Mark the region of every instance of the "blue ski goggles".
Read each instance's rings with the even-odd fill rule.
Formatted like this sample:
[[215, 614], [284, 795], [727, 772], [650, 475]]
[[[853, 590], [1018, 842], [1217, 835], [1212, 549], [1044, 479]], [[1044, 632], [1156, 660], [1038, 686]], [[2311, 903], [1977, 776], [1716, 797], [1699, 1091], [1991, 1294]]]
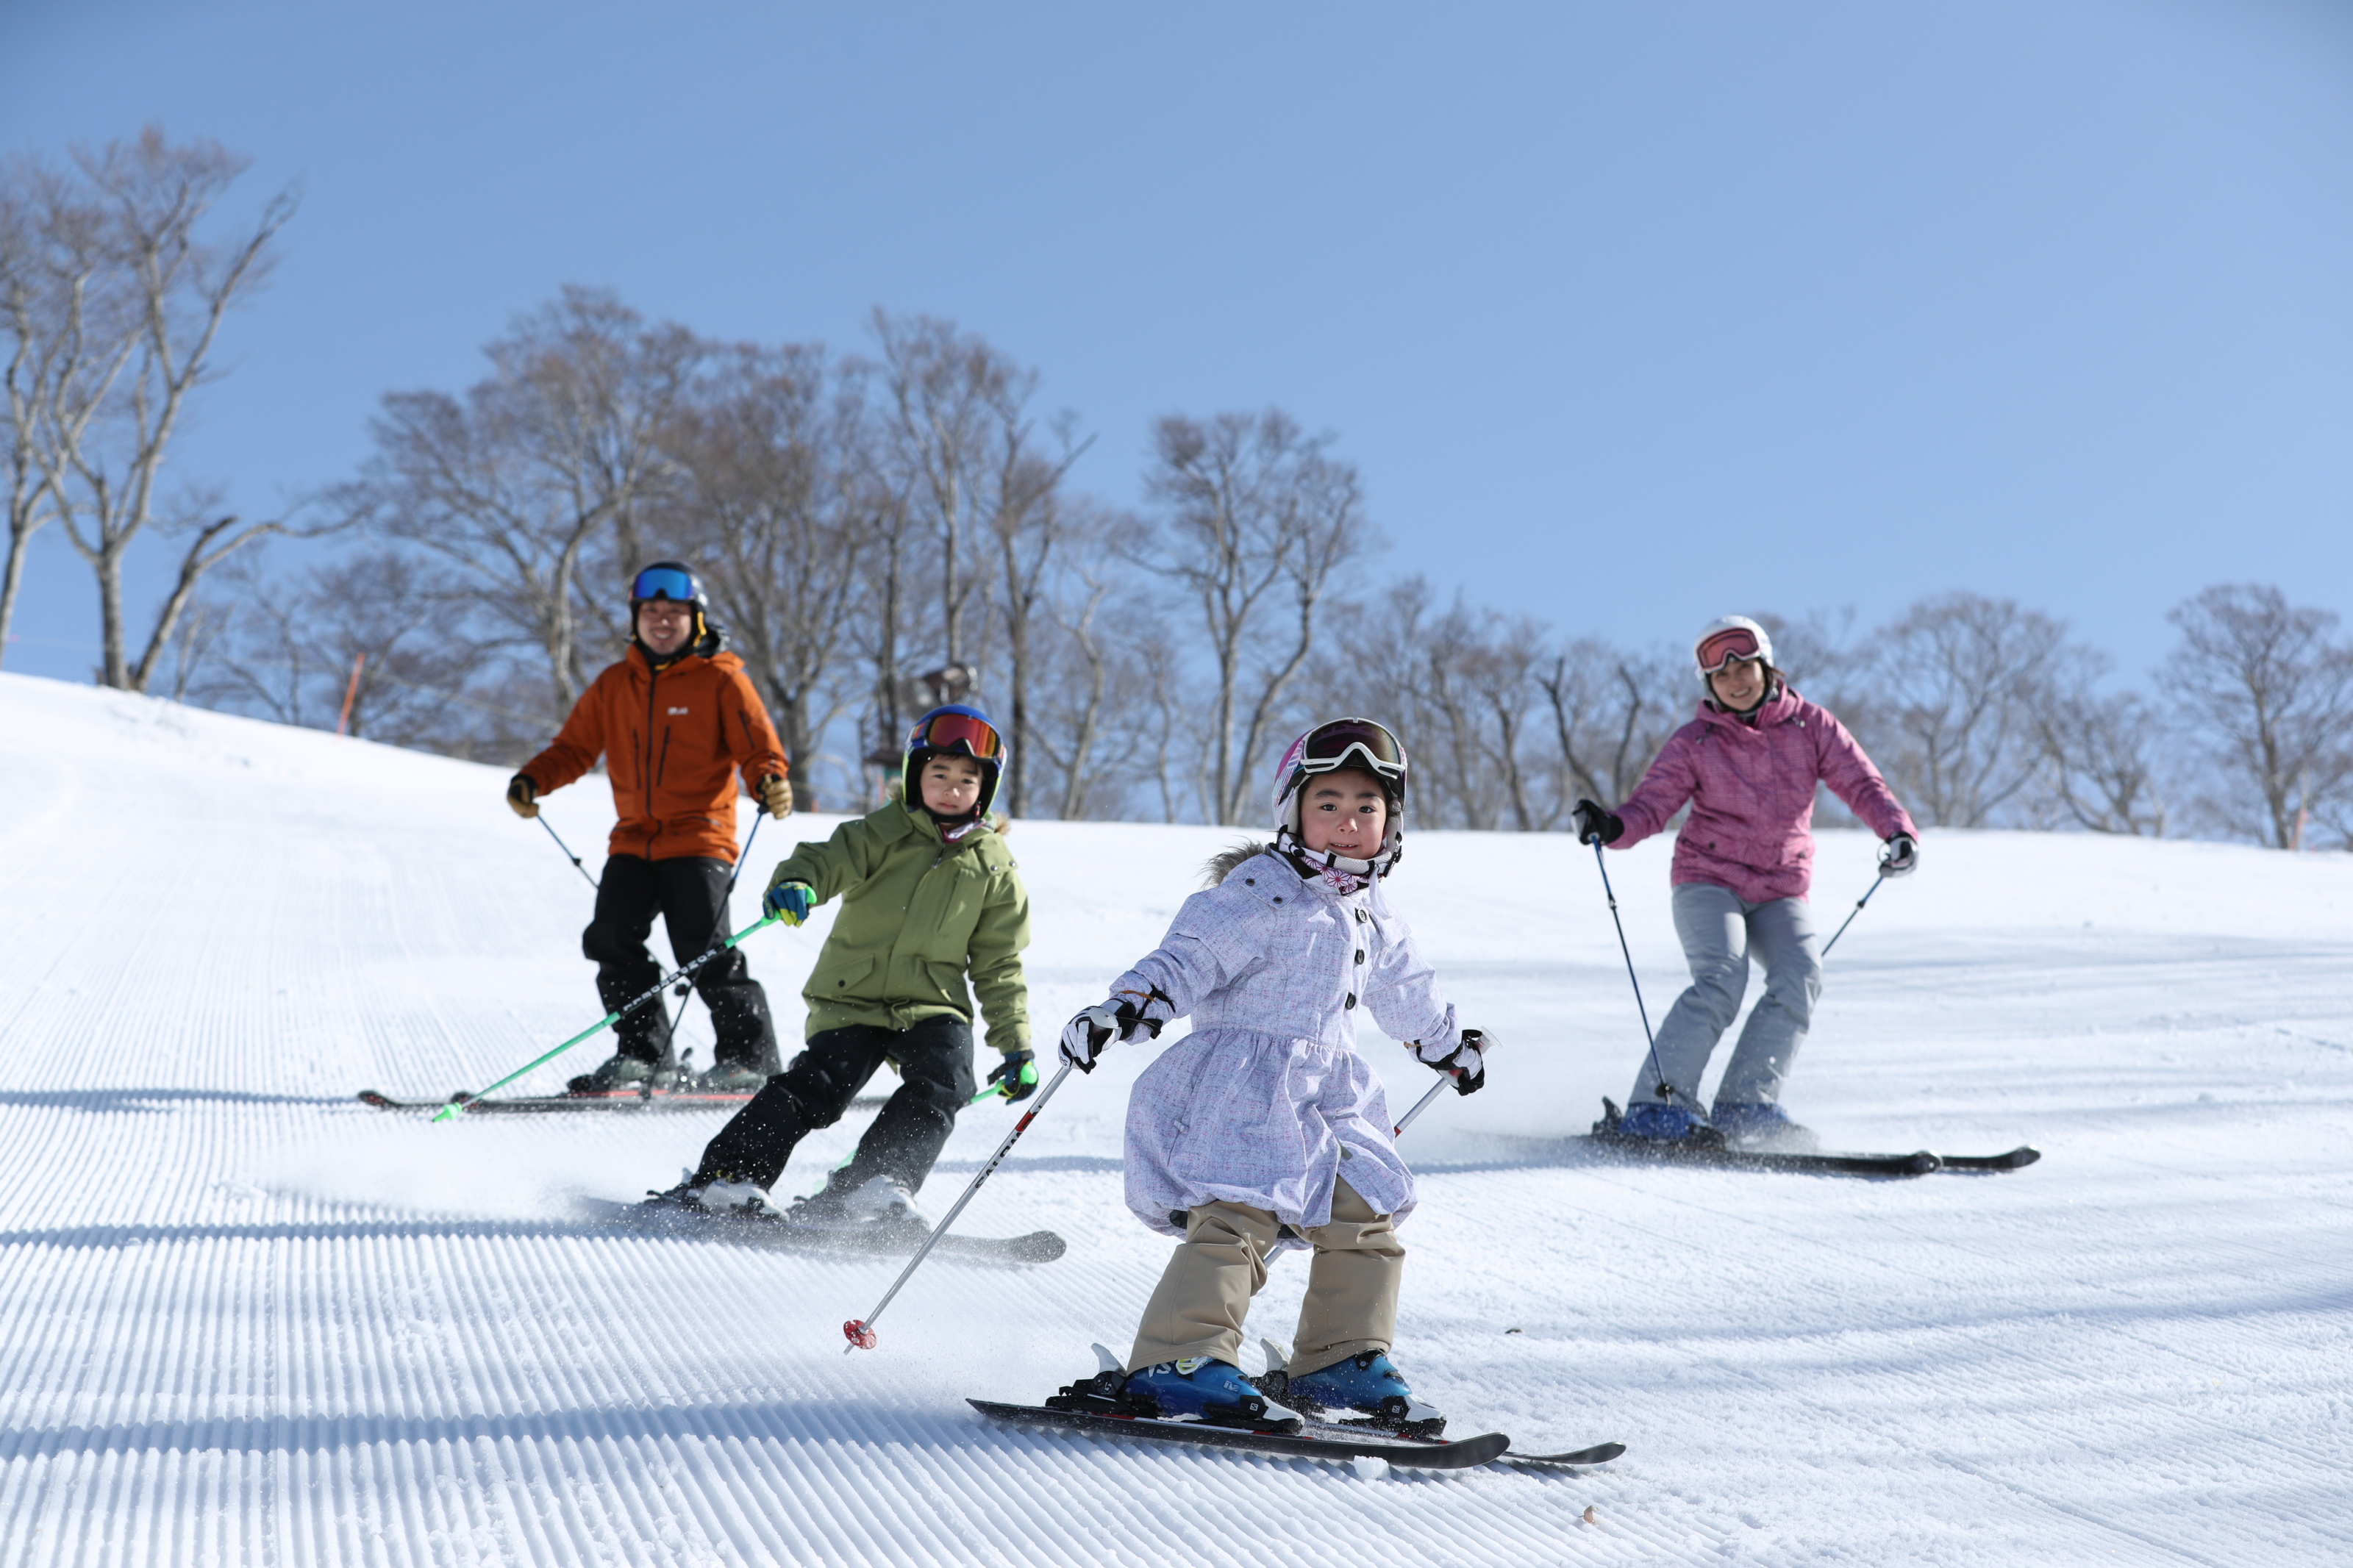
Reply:
[[698, 585], [691, 574], [674, 567], [658, 566], [641, 571], [632, 582], [629, 597], [632, 603], [666, 599], [681, 603], [691, 604], [699, 602], [701, 596]]

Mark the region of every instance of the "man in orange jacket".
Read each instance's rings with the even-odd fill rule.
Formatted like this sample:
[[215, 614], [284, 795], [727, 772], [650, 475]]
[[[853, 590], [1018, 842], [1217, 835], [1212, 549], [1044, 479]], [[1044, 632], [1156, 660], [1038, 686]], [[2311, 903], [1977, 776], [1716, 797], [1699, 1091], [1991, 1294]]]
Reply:
[[[512, 777], [506, 798], [520, 816], [536, 816], [539, 797], [584, 775], [606, 755], [617, 817], [583, 952], [598, 964], [597, 987], [607, 1013], [654, 985], [662, 973], [645, 946], [657, 910], [664, 916], [673, 954], [684, 964], [729, 934], [727, 890], [735, 858], [735, 770], [762, 806], [779, 818], [793, 809], [787, 759], [740, 658], [721, 650], [723, 637], [709, 625], [707, 600], [691, 571], [676, 562], [659, 562], [637, 574], [629, 593], [635, 635], [624, 658], [603, 671], [575, 705], [554, 742]], [[717, 1037], [715, 1062], [700, 1081], [704, 1089], [755, 1093], [780, 1067], [768, 1001], [740, 949], [731, 949], [701, 967], [693, 982], [712, 1015]], [[617, 1093], [663, 1077], [674, 1067], [668, 1017], [659, 1006], [647, 1006], [620, 1021], [617, 1055], [570, 1083], [574, 1093]]]

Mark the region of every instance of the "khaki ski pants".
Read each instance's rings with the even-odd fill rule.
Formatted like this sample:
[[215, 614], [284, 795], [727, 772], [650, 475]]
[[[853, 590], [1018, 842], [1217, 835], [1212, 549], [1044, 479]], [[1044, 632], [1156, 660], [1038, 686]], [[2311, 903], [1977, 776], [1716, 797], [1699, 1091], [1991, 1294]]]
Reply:
[[[1145, 1311], [1127, 1365], [1130, 1372], [1183, 1357], [1209, 1357], [1238, 1364], [1245, 1319], [1252, 1298], [1267, 1280], [1266, 1259], [1276, 1245], [1280, 1223], [1272, 1212], [1216, 1200], [1191, 1209], [1187, 1229]], [[1386, 1351], [1392, 1345], [1404, 1253], [1387, 1215], [1378, 1215], [1343, 1180], [1335, 1184], [1330, 1225], [1296, 1232], [1314, 1247], [1309, 1280], [1288, 1366], [1294, 1375], [1317, 1371], [1367, 1351]]]

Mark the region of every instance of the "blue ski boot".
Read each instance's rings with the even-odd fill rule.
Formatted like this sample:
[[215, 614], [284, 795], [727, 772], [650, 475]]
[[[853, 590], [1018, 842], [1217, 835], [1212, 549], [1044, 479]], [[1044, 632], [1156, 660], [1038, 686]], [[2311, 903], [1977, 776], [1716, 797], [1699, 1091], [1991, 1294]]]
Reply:
[[1237, 1367], [1224, 1361], [1203, 1357], [1187, 1357], [1150, 1366], [1128, 1375], [1121, 1390], [1122, 1395], [1149, 1401], [1160, 1419], [1197, 1419], [1207, 1424], [1287, 1433], [1297, 1432], [1303, 1424], [1297, 1413], [1266, 1397]]
[[1288, 1376], [1286, 1396], [1314, 1414], [1337, 1415], [1349, 1425], [1367, 1425], [1417, 1437], [1436, 1438], [1442, 1433], [1446, 1418], [1433, 1407], [1417, 1399], [1385, 1352], [1366, 1352], [1312, 1373]]
[[1708, 1122], [1681, 1105], [1660, 1102], [1639, 1102], [1629, 1107], [1611, 1130], [1619, 1137], [1664, 1143], [1682, 1142], [1703, 1137], [1709, 1130]]
[[1817, 1145], [1811, 1131], [1794, 1121], [1777, 1103], [1733, 1102], [1719, 1100], [1712, 1110], [1711, 1121], [1731, 1146], [1794, 1152], [1812, 1151]]

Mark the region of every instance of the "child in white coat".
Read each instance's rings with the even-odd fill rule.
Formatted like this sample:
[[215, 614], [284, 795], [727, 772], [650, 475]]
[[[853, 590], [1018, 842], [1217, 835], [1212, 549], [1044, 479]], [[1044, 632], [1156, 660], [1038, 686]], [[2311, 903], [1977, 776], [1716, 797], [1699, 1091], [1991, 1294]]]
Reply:
[[1217, 884], [1186, 900], [1161, 945], [1113, 984], [1110, 999], [1074, 1016], [1061, 1037], [1062, 1058], [1086, 1072], [1109, 1043], [1153, 1039], [1168, 1022], [1189, 1015], [1194, 1029], [1151, 1065], [1134, 1086], [1126, 1119], [1126, 1202], [1149, 1227], [1182, 1239], [1141, 1320], [1123, 1393], [1164, 1416], [1294, 1429], [1300, 1415], [1248, 1381], [1236, 1364], [1250, 1300], [1264, 1283], [1271, 1251], [1312, 1247], [1314, 1262], [1281, 1397], [1302, 1409], [1435, 1436], [1443, 1418], [1415, 1397], [1389, 1359], [1404, 1253], [1393, 1229], [1415, 1206], [1414, 1178], [1395, 1151], [1384, 1090], [1353, 1047], [1357, 1007], [1467, 1094], [1482, 1086], [1484, 1037], [1461, 1027], [1380, 884], [1398, 861], [1403, 834], [1408, 759], [1393, 734], [1368, 719], [1320, 724], [1292, 743], [1276, 773], [1272, 846], [1247, 846], [1211, 863]]

